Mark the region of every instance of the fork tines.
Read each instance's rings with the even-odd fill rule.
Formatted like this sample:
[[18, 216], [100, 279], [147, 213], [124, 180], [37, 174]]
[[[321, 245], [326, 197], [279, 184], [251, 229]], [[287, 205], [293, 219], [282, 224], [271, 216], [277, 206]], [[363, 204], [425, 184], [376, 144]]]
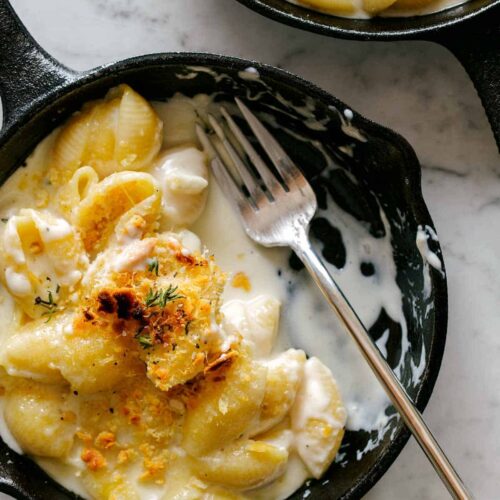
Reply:
[[292, 189], [311, 189], [307, 181], [302, 174], [279, 144], [259, 120], [238, 97], [234, 99], [244, 118], [278, 173], [279, 178], [273, 173], [234, 120], [223, 106], [219, 109], [224, 121], [219, 121], [211, 113], [205, 125], [208, 129], [208, 134], [199, 122], [196, 127], [197, 134], [204, 148], [211, 158], [213, 173], [224, 191], [228, 191], [239, 206], [248, 205], [249, 201], [256, 210], [263, 201], [272, 202]]

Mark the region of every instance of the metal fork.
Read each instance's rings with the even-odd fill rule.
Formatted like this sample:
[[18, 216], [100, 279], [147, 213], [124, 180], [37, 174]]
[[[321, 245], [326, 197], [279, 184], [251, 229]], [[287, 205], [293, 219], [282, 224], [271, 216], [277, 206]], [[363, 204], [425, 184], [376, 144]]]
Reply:
[[[471, 499], [472, 497], [428, 428], [420, 414], [374, 343], [354, 310], [310, 244], [308, 235], [310, 222], [317, 209], [317, 199], [307, 180], [278, 143], [264, 126], [240, 99], [236, 98], [236, 102], [243, 116], [276, 169], [276, 173], [271, 171], [225, 108], [220, 109], [223, 121], [219, 122], [213, 115], [209, 115], [206, 124], [197, 123], [197, 134], [210, 159], [212, 170], [223, 191], [237, 207], [246, 233], [251, 239], [265, 246], [287, 246], [292, 248], [301, 260], [355, 342], [397, 409], [453, 497], [457, 499]], [[241, 180], [235, 180], [236, 174]]]

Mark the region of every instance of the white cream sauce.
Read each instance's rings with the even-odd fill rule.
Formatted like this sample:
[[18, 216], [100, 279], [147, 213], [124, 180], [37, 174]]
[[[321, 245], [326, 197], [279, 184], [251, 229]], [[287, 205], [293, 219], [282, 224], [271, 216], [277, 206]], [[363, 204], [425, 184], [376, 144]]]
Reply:
[[253, 67], [247, 67], [249, 68], [245, 68], [245, 70], [239, 72], [238, 75], [241, 79], [249, 81], [252, 81], [259, 80], [260, 76], [260, 75], [257, 69]]
[[346, 135], [361, 142], [366, 142], [367, 140], [364, 136], [359, 130], [359, 129], [352, 125], [352, 120], [354, 116], [352, 110], [346, 108], [342, 113], [334, 107], [330, 106], [330, 109], [338, 113], [341, 123], [341, 129], [344, 133]]
[[423, 289], [425, 299], [429, 298], [431, 293], [431, 279], [429, 266], [434, 268], [442, 274], [444, 274], [441, 261], [437, 254], [431, 251], [429, 247], [428, 240], [431, 239], [435, 241], [439, 241], [433, 228], [427, 226], [423, 227], [419, 225], [418, 228], [416, 238], [416, 244], [422, 258], [424, 264], [423, 269], [423, 280], [424, 284]]

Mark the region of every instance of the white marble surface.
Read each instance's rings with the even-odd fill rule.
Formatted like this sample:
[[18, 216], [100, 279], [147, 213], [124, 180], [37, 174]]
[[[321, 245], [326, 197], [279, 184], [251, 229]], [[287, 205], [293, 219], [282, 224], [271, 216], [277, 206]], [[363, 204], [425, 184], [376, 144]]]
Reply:
[[[443, 245], [448, 272], [450, 302], [448, 341], [441, 374], [425, 416], [445, 449], [478, 499], [492, 500], [500, 495], [500, 214], [500, 161], [486, 118], [471, 83], [459, 63], [442, 47], [424, 42], [368, 43], [335, 40], [285, 27], [251, 12], [232, 0], [13, 0], [13, 5], [36, 39], [54, 56], [70, 67], [83, 69], [129, 56], [162, 51], [207, 51], [239, 56], [280, 66], [316, 83], [368, 117], [397, 130], [414, 146], [423, 165], [423, 190]], [[446, 493], [415, 443], [410, 442], [390, 470], [365, 498], [373, 500], [407, 499], [414, 500], [447, 498]]]

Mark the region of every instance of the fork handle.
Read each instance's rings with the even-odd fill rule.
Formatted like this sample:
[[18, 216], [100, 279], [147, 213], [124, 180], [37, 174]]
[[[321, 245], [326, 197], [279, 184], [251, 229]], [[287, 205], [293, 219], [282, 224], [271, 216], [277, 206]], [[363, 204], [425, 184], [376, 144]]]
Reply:
[[303, 234], [291, 247], [302, 261], [316, 283], [356, 343], [361, 352], [387, 393], [396, 408], [446, 486], [453, 498], [463, 500], [473, 498], [442, 450], [403, 387], [378, 349], [352, 307], [347, 300], [312, 247], [307, 236]]

